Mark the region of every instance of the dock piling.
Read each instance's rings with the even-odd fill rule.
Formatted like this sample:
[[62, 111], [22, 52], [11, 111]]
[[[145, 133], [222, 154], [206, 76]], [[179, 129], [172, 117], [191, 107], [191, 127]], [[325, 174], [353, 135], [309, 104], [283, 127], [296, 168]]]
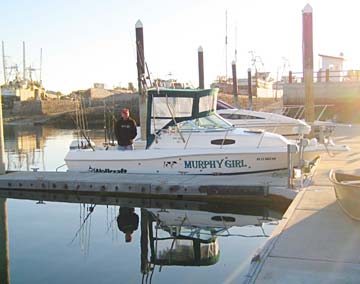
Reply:
[[308, 4], [304, 7], [303, 11], [303, 68], [305, 92], [305, 120], [309, 123], [313, 123], [315, 118], [314, 100], [313, 93], [313, 35], [312, 12], [312, 7]]
[[239, 108], [238, 95], [238, 89], [237, 78], [236, 67], [236, 63], [234, 60], [232, 63], [232, 69], [233, 85], [234, 104], [235, 107], [238, 108]]
[[252, 110], [252, 81], [251, 68], [248, 68], [248, 109], [251, 110]]
[[139, 103], [139, 114], [140, 118], [141, 136], [141, 140], [146, 140], [146, 130], [147, 102], [146, 91], [144, 88], [146, 84], [145, 67], [144, 47], [143, 32], [143, 26], [142, 21], [138, 20], [135, 26], [136, 30], [136, 39], [137, 61], [138, 81]]
[[199, 80], [199, 89], [204, 89], [204, 67], [203, 52], [203, 48], [200, 46], [198, 49], [198, 62]]

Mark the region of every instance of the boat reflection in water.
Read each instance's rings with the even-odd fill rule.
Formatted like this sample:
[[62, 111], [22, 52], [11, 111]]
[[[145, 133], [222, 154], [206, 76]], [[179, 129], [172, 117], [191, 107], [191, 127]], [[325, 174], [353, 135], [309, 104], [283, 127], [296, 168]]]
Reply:
[[[167, 273], [179, 273], [179, 266], [186, 267], [193, 266], [200, 267], [211, 266], [220, 262], [226, 263], [229, 252], [221, 254], [221, 248], [228, 248], [229, 237], [237, 237], [232, 244], [231, 252], [236, 251], [236, 260], [240, 258], [241, 250], [245, 248], [246, 242], [240, 241], [247, 237], [261, 238], [263, 243], [285, 211], [286, 207], [273, 207], [253, 204], [231, 203], [209, 203], [201, 201], [165, 200], [138, 199], [103, 195], [81, 195], [81, 193], [62, 193], [56, 194], [49, 192], [36, 193], [23, 190], [10, 191], [6, 190], [0, 190], [0, 199], [15, 199], [34, 200], [43, 205], [41, 211], [48, 210], [54, 210], [54, 206], [61, 209], [63, 217], [57, 221], [59, 227], [63, 226], [61, 220], [79, 220], [72, 210], [64, 214], [63, 208], [69, 208], [65, 203], [79, 204], [80, 210], [80, 222], [77, 228], [72, 227], [66, 248], [63, 253], [65, 257], [67, 249], [72, 252], [67, 258], [70, 262], [72, 254], [76, 258], [75, 248], [80, 244], [80, 250], [85, 257], [96, 261], [97, 253], [89, 254], [90, 247], [95, 251], [105, 252], [110, 243], [99, 242], [99, 227], [90, 227], [97, 224], [103, 226], [105, 217], [107, 226], [106, 232], [122, 230], [125, 237], [127, 232], [134, 235], [134, 239], [125, 238], [131, 245], [121, 244], [121, 250], [113, 254], [116, 258], [122, 257], [130, 266], [136, 264], [140, 257], [140, 266], [124, 273], [136, 273], [141, 279], [141, 283], [152, 283], [153, 276], [156, 271], [156, 283], [166, 283], [168, 275], [161, 273], [165, 267], [178, 266]], [[135, 253], [132, 263], [126, 260], [129, 256], [127, 252], [130, 248], [133, 253], [136, 246], [141, 254]], [[92, 271], [91, 261], [85, 261], [79, 266]], [[9, 262], [1, 262], [1, 270], [9, 271]], [[209, 275], [210, 271], [194, 271], [204, 277], [214, 277], [201, 274]], [[8, 248], [3, 242], [0, 251], [7, 252]], [[3, 235], [7, 236], [7, 226], [0, 229]], [[0, 224], [7, 224], [6, 216]], [[96, 270], [106, 269], [97, 265]], [[220, 268], [214, 265], [213, 272]], [[120, 218], [121, 212], [128, 212]], [[52, 233], [50, 239], [56, 242]], [[114, 274], [120, 273], [114, 268]], [[90, 246], [90, 239], [95, 243]], [[217, 274], [226, 273], [218, 270]], [[114, 212], [108, 215], [108, 210]], [[97, 237], [90, 237], [95, 233]], [[71, 271], [72, 267], [66, 267]], [[53, 201], [62, 203], [52, 203]], [[70, 279], [61, 279], [67, 281]]]
[[[234, 236], [243, 237], [269, 237], [262, 228], [263, 223], [276, 222], [281, 217], [282, 213], [270, 210], [261, 206], [247, 207], [240, 206], [234, 211], [230, 210], [226, 212], [226, 203], [219, 212], [209, 211], [154, 208], [141, 210], [141, 250], [142, 254], [141, 265], [141, 271], [149, 284], [156, 265], [159, 267], [159, 272], [163, 266], [208, 266], [216, 264], [219, 260], [220, 256], [220, 248], [218, 238]], [[258, 234], [252, 235], [241, 234], [232, 232], [231, 228], [248, 227], [255, 226], [259, 227]], [[147, 258], [149, 248], [151, 257]]]
[[66, 152], [67, 148], [65, 144], [73, 139], [73, 130], [64, 130], [48, 127], [25, 125], [5, 125], [4, 129], [5, 159], [7, 170], [24, 170], [28, 171], [33, 169], [54, 171], [60, 165], [64, 164], [63, 157]]

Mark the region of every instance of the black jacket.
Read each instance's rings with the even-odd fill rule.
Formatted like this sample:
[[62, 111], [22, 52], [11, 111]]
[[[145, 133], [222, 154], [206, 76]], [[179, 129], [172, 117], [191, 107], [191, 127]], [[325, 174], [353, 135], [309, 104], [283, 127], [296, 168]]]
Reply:
[[126, 233], [131, 233], [137, 230], [138, 229], [139, 219], [138, 215], [135, 213], [134, 208], [122, 207], [119, 210], [119, 214], [117, 218], [118, 227], [121, 232]]
[[125, 120], [121, 118], [116, 122], [115, 127], [115, 133], [118, 143], [118, 145], [123, 146], [127, 146], [133, 144], [133, 140], [137, 135], [136, 121], [131, 118], [129, 118]]

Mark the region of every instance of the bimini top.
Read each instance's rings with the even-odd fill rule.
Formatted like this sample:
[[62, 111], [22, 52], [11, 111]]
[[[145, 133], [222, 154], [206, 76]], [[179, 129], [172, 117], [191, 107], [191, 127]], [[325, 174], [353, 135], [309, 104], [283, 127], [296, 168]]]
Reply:
[[146, 125], [147, 131], [147, 143], [148, 147], [152, 143], [156, 131], [176, 124], [183, 121], [190, 120], [211, 115], [216, 111], [218, 88], [205, 90], [195, 89], [162, 89], [149, 89], [147, 92], [147, 97], [148, 101], [147, 106], [147, 121]]

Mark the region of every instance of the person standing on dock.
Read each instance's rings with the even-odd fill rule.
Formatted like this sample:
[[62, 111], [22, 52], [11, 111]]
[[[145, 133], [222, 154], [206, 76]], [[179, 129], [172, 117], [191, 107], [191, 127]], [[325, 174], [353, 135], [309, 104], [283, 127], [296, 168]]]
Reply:
[[119, 214], [117, 218], [117, 222], [119, 230], [123, 232], [125, 235], [125, 241], [127, 242], [131, 242], [132, 240], [132, 233], [138, 229], [139, 220], [139, 216], [135, 213], [135, 209], [131, 207], [120, 207], [119, 210]]
[[121, 116], [119, 120], [117, 120], [115, 127], [115, 134], [117, 139], [118, 145], [118, 150], [133, 150], [134, 148], [133, 144], [133, 140], [137, 135], [137, 126], [135, 120], [131, 118], [129, 113], [129, 109], [125, 108], [121, 110]]

